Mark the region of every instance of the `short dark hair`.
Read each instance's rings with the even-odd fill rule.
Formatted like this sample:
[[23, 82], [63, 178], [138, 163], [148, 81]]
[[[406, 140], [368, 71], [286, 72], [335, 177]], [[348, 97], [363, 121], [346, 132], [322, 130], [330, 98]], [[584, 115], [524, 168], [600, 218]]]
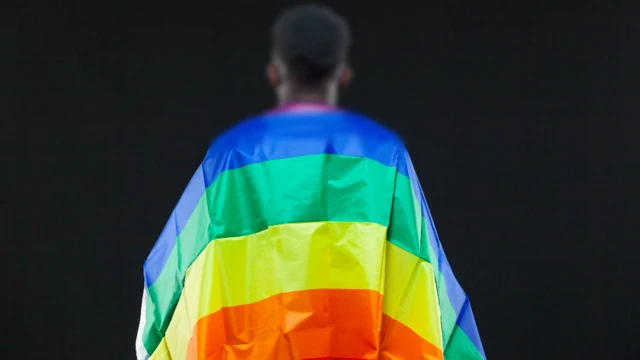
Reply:
[[273, 27], [273, 52], [282, 60], [295, 81], [303, 85], [313, 85], [322, 83], [334, 75], [336, 71], [348, 58], [348, 54], [351, 42], [351, 36], [349, 26], [341, 16], [329, 8], [314, 4], [307, 4], [288, 9], [279, 16]]

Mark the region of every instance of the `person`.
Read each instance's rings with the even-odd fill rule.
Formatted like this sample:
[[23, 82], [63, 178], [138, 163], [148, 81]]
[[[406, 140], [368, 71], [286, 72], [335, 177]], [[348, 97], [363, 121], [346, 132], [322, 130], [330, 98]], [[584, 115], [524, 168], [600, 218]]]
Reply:
[[285, 11], [273, 26], [273, 53], [265, 74], [277, 95], [279, 107], [243, 121], [216, 139], [187, 187], [145, 263], [145, 287], [137, 345], [138, 359], [370, 359], [485, 359], [484, 353], [468, 299], [453, 275], [441, 245], [407, 150], [397, 135], [363, 115], [337, 107], [338, 92], [349, 84], [353, 75], [348, 60], [351, 38], [345, 20], [328, 8], [317, 5], [301, 5]]

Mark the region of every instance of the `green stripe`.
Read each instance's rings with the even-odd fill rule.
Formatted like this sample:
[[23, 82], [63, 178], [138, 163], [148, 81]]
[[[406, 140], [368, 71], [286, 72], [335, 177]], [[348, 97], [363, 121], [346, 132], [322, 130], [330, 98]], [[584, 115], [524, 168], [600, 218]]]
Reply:
[[210, 240], [229, 237], [243, 236], [261, 231], [272, 225], [301, 222], [328, 221], [373, 222], [388, 227], [396, 169], [365, 158], [334, 155], [315, 155], [264, 162], [237, 169], [226, 171], [207, 189], [178, 238], [177, 243], [159, 277], [149, 289], [149, 300], [147, 304], [147, 324], [144, 334], [144, 342], [148, 353], [152, 353], [163, 337], [181, 293], [186, 271]]
[[421, 215], [420, 205], [414, 194], [408, 176], [396, 173], [396, 169], [365, 158], [336, 155], [313, 155], [265, 162], [224, 172], [206, 191], [178, 238], [177, 243], [159, 277], [148, 290], [147, 321], [143, 339], [149, 354], [153, 353], [163, 337], [181, 293], [187, 269], [211, 240], [229, 237], [243, 236], [261, 231], [272, 225], [300, 222], [327, 221], [372, 222], [388, 227], [388, 241], [433, 264], [441, 309], [444, 345], [448, 343], [449, 337], [453, 334], [457, 317], [449, 299], [443, 277], [439, 271], [437, 259], [429, 241], [425, 219]]
[[447, 344], [451, 335], [456, 327], [457, 315], [449, 298], [444, 278], [439, 269], [438, 259], [429, 239], [427, 223], [421, 212], [420, 204], [414, 194], [410, 180], [405, 175], [397, 173], [391, 217], [391, 222], [388, 232], [388, 241], [416, 256], [432, 264], [436, 278], [437, 293], [440, 306], [443, 344]]
[[450, 341], [446, 347], [444, 353], [444, 360], [482, 360], [483, 358], [481, 354], [465, 333], [459, 326], [455, 326]]

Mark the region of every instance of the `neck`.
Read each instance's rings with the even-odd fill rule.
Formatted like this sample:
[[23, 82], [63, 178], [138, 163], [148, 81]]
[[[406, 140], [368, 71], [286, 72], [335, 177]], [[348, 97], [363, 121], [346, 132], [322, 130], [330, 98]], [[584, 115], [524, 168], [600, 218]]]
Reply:
[[280, 106], [296, 103], [316, 103], [334, 106], [337, 104], [337, 86], [333, 84], [328, 85], [315, 88], [306, 88], [284, 84], [277, 89], [278, 101]]

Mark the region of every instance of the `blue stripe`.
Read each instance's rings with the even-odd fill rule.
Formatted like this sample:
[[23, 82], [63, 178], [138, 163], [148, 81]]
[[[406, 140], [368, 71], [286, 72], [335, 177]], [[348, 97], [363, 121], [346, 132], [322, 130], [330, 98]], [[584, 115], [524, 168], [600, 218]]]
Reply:
[[192, 177], [176, 206], [169, 218], [144, 265], [145, 280], [145, 284], [148, 288], [155, 282], [171, 253], [175, 245], [178, 235], [185, 226], [191, 214], [205, 191], [205, 183], [203, 173], [203, 166], [201, 165]]
[[464, 311], [468, 298], [455, 278], [438, 238], [429, 209], [409, 156], [406, 152], [398, 157], [398, 152], [401, 142], [393, 133], [362, 116], [344, 111], [315, 111], [311, 112], [284, 112], [267, 114], [245, 121], [221, 136], [210, 148], [202, 164], [193, 176], [145, 263], [145, 282], [148, 288], [156, 281], [175, 245], [177, 237], [181, 232], [206, 189], [225, 171], [261, 162], [307, 155], [330, 154], [368, 158], [387, 166], [397, 166], [397, 171], [410, 179], [414, 193], [420, 203], [422, 215], [427, 220], [428, 237], [438, 259], [439, 270], [443, 275], [449, 297], [458, 317], [458, 324], [480, 352], [484, 354], [472, 313]]
[[483, 359], [486, 359], [486, 355], [482, 345], [481, 341], [473, 313], [468, 299], [461, 310], [457, 320], [457, 324], [465, 333], [470, 340], [482, 355]]
[[[443, 276], [449, 299], [456, 313], [458, 326], [465, 332], [474, 345], [484, 357], [484, 352], [474, 318], [470, 308], [468, 298], [454, 275], [440, 242], [431, 214], [416, 173], [408, 153], [405, 151], [399, 156], [398, 163], [398, 172], [405, 174], [409, 177], [414, 193], [420, 203], [422, 216], [426, 220], [428, 238], [438, 260], [438, 268]], [[421, 252], [426, 252], [428, 249], [420, 249]]]
[[224, 134], [213, 143], [201, 165], [192, 178], [154, 246], [144, 265], [146, 287], [152, 286], [159, 276], [176, 244], [176, 239], [183, 229], [205, 191], [223, 172], [266, 161], [318, 154], [330, 154], [368, 158], [387, 166], [395, 167], [401, 142], [393, 133], [365, 117], [354, 113], [338, 110], [320, 110], [322, 111], [282, 112], [264, 114], [241, 123]]

